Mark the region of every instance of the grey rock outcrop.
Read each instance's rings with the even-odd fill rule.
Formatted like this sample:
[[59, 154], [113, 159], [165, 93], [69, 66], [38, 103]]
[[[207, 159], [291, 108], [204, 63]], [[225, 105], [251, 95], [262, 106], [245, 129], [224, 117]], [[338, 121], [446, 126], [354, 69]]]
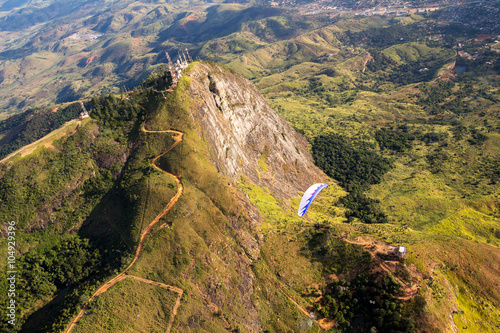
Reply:
[[286, 200], [299, 195], [299, 191], [304, 191], [313, 183], [327, 180], [326, 176], [314, 165], [313, 160], [307, 149], [307, 140], [295, 131], [292, 126], [272, 110], [264, 98], [251, 82], [217, 65], [202, 63], [196, 63], [193, 68], [187, 75], [193, 79], [187, 93], [194, 98], [192, 112], [199, 134], [209, 142], [213, 153], [212, 158], [220, 173], [234, 180], [243, 175], [259, 186], [270, 189], [279, 199]]

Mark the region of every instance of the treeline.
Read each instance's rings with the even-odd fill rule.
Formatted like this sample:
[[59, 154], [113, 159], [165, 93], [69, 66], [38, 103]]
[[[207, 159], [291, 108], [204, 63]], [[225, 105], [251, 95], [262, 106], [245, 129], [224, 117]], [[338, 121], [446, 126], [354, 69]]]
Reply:
[[337, 237], [329, 230], [322, 230], [314, 233], [308, 243], [306, 255], [321, 263], [324, 275], [334, 274], [344, 277], [339, 281], [329, 284], [322, 292], [321, 300], [314, 304], [314, 309], [324, 317], [335, 319], [338, 329], [344, 332], [416, 332], [416, 319], [422, 312], [426, 301], [419, 295], [404, 303], [395, 297], [400, 293], [400, 285], [393, 276], [384, 272], [372, 273], [375, 264], [370, 253], [364, 250], [361, 245], [347, 243]]
[[382, 223], [387, 222], [387, 215], [381, 210], [378, 202], [365, 196], [362, 192], [367, 189], [370, 185], [379, 183], [382, 179], [383, 175], [392, 168], [392, 164], [389, 160], [373, 149], [369, 148], [367, 144], [360, 143], [356, 146], [344, 137], [337, 134], [329, 134], [316, 137], [313, 143], [312, 148], [313, 157], [317, 166], [321, 168], [327, 175], [339, 181], [340, 184], [350, 192], [346, 197], [341, 198], [340, 203], [347, 207], [346, 217], [350, 222], [355, 216], [365, 223]]
[[0, 122], [0, 133], [5, 134], [0, 141], [0, 158], [4, 157], [18, 149], [39, 139], [61, 126], [66, 122], [77, 118], [82, 110], [79, 103], [74, 103], [61, 110], [54, 112], [48, 109], [36, 109], [27, 111], [13, 116]]
[[326, 295], [322, 301], [321, 307], [317, 306], [323, 316], [335, 319], [337, 325], [344, 332], [417, 332], [416, 325], [416, 318], [422, 311], [426, 302], [417, 295], [416, 300], [406, 304], [395, 297], [400, 291], [400, 284], [392, 276], [385, 273], [372, 273], [364, 271], [350, 281], [342, 280], [328, 285]]

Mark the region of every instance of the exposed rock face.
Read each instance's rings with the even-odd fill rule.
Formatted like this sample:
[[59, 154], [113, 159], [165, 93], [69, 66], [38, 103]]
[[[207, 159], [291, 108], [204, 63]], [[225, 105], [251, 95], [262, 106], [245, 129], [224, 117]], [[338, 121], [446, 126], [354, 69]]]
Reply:
[[[259, 186], [270, 189], [277, 198], [287, 200], [305, 190], [315, 182], [326, 181], [327, 177], [314, 165], [312, 158], [307, 150], [307, 141], [269, 107], [266, 101], [251, 82], [218, 66], [204, 63], [195, 63], [194, 68], [185, 75], [192, 78], [187, 94], [191, 104], [191, 116], [201, 139], [209, 143], [212, 154], [211, 158], [220, 173], [237, 182], [243, 175]], [[245, 252], [234, 251], [228, 258], [235, 263], [235, 270], [239, 277], [237, 286], [233, 286], [229, 280], [224, 282], [231, 290], [239, 290], [240, 305], [246, 310], [244, 318], [234, 318], [250, 332], [260, 332], [262, 329], [258, 311], [251, 298], [254, 290], [254, 277], [251, 267], [251, 262], [259, 259], [262, 237], [258, 235], [254, 227], [260, 225], [262, 218], [258, 210], [243, 193], [236, 191], [237, 200], [248, 214], [248, 218], [244, 220], [228, 217], [232, 230], [236, 235], [236, 241]], [[199, 285], [199, 289], [209, 304], [209, 308], [217, 309], [224, 307], [228, 300], [218, 299], [223, 296], [215, 291], [216, 284]]]
[[188, 92], [193, 97], [194, 107], [192, 111], [198, 131], [210, 144], [213, 150], [212, 158], [219, 172], [235, 180], [242, 174], [260, 186], [270, 188], [279, 198], [287, 200], [305, 190], [313, 183], [327, 180], [326, 176], [314, 165], [313, 160], [307, 150], [307, 140], [296, 132], [292, 126], [274, 112], [257, 89], [251, 82], [216, 65], [196, 63], [194, 68], [187, 75], [193, 79]]

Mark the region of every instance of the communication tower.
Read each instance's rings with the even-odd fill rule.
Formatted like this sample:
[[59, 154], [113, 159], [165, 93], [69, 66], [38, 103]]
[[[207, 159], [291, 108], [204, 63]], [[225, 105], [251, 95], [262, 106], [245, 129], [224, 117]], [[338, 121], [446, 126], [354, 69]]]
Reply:
[[169, 70], [172, 78], [172, 82], [175, 84], [178, 80], [178, 78], [170, 57], [168, 53], [169, 52], [165, 52], [168, 60]]
[[185, 48], [186, 53], [188, 57], [189, 62], [192, 62], [193, 61], [190, 55], [189, 54], [188, 50], [189, 49]]

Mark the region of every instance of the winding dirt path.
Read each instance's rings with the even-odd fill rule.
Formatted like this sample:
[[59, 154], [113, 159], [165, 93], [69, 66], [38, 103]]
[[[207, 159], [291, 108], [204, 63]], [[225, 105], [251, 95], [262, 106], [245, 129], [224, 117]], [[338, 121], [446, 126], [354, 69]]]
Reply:
[[136, 262], [141, 255], [146, 237], [150, 232], [154, 225], [164, 216], [165, 216], [182, 195], [183, 191], [183, 185], [180, 179], [176, 176], [162, 169], [156, 165], [156, 161], [174, 148], [182, 141], [183, 133], [179, 131], [171, 130], [148, 130], [145, 128], [145, 124], [148, 117], [147, 109], [140, 105], [139, 106], [146, 111], [146, 117], [141, 129], [144, 133], [173, 133], [173, 137], [175, 141], [168, 149], [161, 154], [157, 156], [152, 160], [151, 165], [156, 169], [164, 173], [173, 177], [178, 185], [176, 194], [171, 199], [167, 205], [161, 213], [157, 215], [155, 219], [149, 224], [142, 234], [134, 257], [131, 263], [119, 274], [98, 288], [78, 314], [73, 320], [65, 331], [65, 333], [71, 332], [78, 322], [83, 316], [89, 305], [94, 299], [106, 291], [115, 284], [127, 278], [132, 278], [141, 282], [146, 283], [170, 290], [178, 293], [178, 296], [170, 317], [169, 324], [166, 332], [170, 333], [178, 309], [180, 305], [180, 301], [183, 293], [183, 290], [174, 286], [169, 285], [135, 276], [125, 274]]
[[[304, 314], [309, 318], [318, 324], [319, 330], [317, 331], [324, 330], [326, 331], [330, 329], [334, 326], [335, 322], [332, 320], [324, 318], [319, 320], [312, 316], [311, 312], [302, 307], [299, 303], [294, 300], [287, 292], [285, 292], [284, 288], [289, 288], [284, 282], [279, 279], [276, 279], [279, 285], [276, 287]], [[264, 267], [270, 275], [274, 276], [274, 274], [268, 267]]]
[[150, 280], [135, 276], [129, 275], [127, 277], [137, 280], [137, 281], [160, 287], [174, 292], [178, 293], [178, 298], [177, 296], [176, 302], [172, 311], [171, 317], [169, 321], [169, 326], [168, 324], [167, 332], [170, 332], [173, 325], [174, 320], [177, 313], [178, 307], [179, 309], [181, 297], [183, 293], [183, 290], [177, 287]]
[[[283, 288], [279, 287], [278, 288], [295, 306], [303, 313], [309, 318], [318, 324], [319, 330], [317, 331], [323, 330], [327, 331], [333, 327], [334, 327], [335, 323], [335, 321], [331, 319], [327, 318], [317, 319], [311, 315], [311, 313], [306, 310], [284, 291]], [[280, 280], [279, 282], [283, 284]]]

